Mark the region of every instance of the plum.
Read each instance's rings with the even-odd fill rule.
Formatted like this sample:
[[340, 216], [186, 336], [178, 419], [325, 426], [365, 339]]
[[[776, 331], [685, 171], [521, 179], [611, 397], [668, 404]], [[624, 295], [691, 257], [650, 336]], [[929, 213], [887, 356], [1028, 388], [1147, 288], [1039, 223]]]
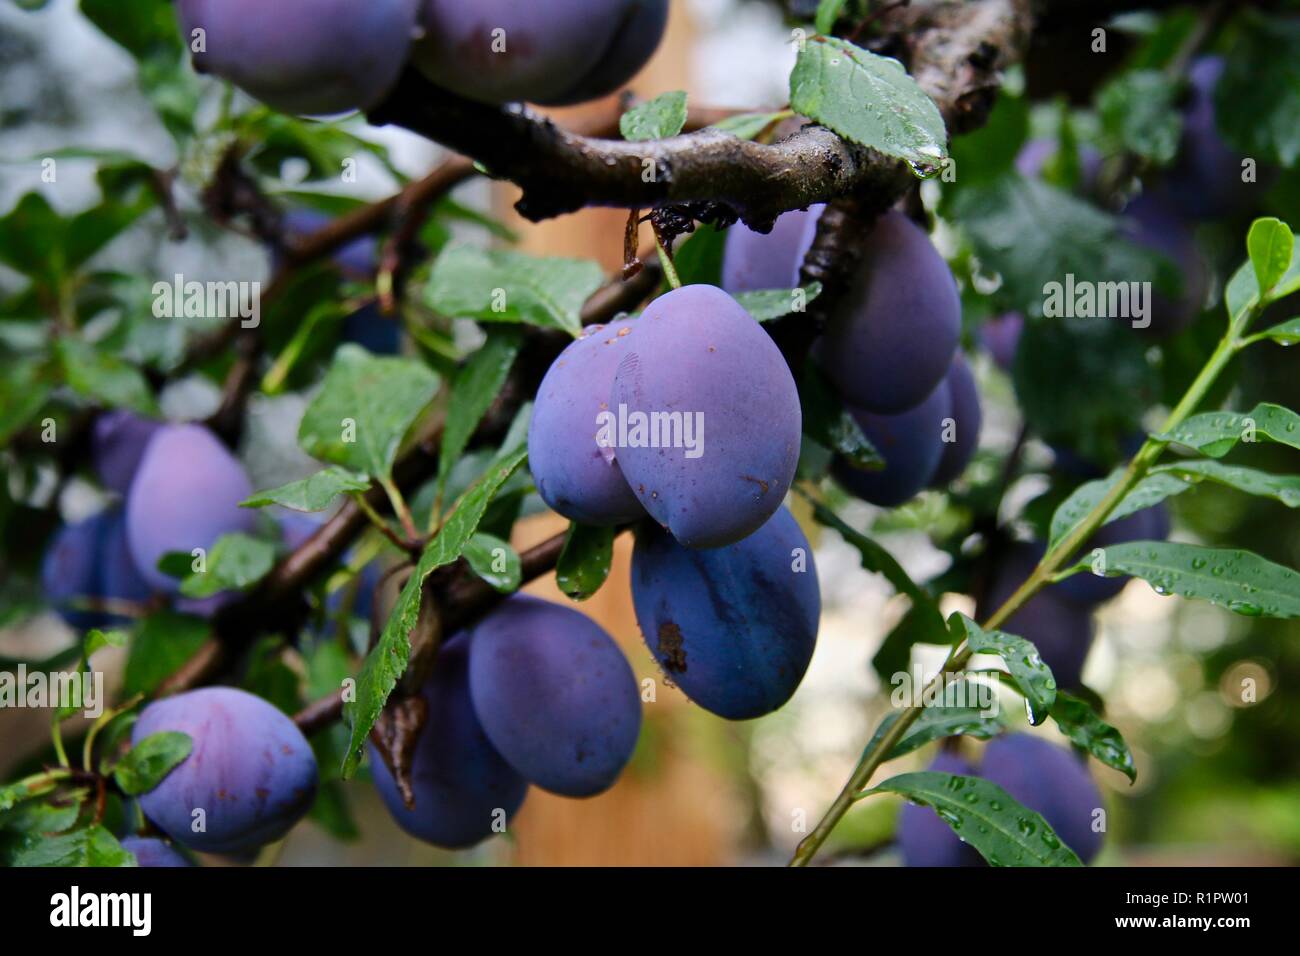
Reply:
[[528, 785], [491, 744], [477, 716], [470, 696], [468, 638], [463, 632], [445, 643], [439, 653], [433, 673], [421, 691], [427, 706], [427, 716], [415, 748], [412, 770], [415, 807], [405, 806], [391, 773], [373, 746], [369, 747], [372, 776], [381, 798], [399, 827], [412, 835], [437, 846], [456, 849], [473, 846], [495, 833], [495, 824], [508, 822], [523, 802]]
[[933, 487], [943, 487], [962, 475], [977, 449], [982, 423], [982, 409], [974, 376], [964, 356], [960, 352], [954, 357], [953, 364], [943, 385], [948, 391], [950, 399], [950, 417], [952, 421], [952, 441], [943, 441], [940, 461], [930, 482]]
[[209, 549], [222, 534], [252, 531], [256, 514], [238, 504], [252, 494], [252, 486], [241, 464], [206, 427], [191, 424], [164, 426], [150, 440], [129, 491], [126, 504], [127, 537], [132, 558], [144, 579], [154, 588], [174, 595], [179, 589], [179, 581], [157, 569], [158, 560], [169, 552], [189, 553], [196, 548]]
[[1087, 768], [1086, 761], [1073, 751], [1028, 734], [1010, 734], [993, 740], [985, 747], [979, 775], [1000, 787], [1022, 804], [1039, 813], [1061, 839], [1086, 863], [1091, 861], [1100, 850], [1103, 835], [1093, 829], [1094, 812], [1103, 806], [1101, 795]]
[[1023, 314], [1016, 312], [1009, 312], [986, 321], [980, 326], [978, 335], [981, 344], [989, 353], [1000, 369], [1009, 374], [1012, 370], [1024, 325]]
[[[1217, 128], [1214, 92], [1226, 65], [1219, 56], [1203, 56], [1194, 61], [1189, 70], [1190, 98], [1183, 111], [1183, 132], [1178, 156], [1165, 181], [1170, 200], [1180, 213], [1194, 219], [1217, 219], [1238, 214], [1249, 209], [1255, 184], [1243, 182], [1242, 156], [1229, 147], [1220, 136]], [[1261, 178], [1267, 178], [1267, 171], [1260, 170]]]
[[780, 506], [792, 482], [800, 450], [802, 414], [794, 380], [782, 354], [765, 330], [731, 297], [715, 286], [693, 285], [671, 291], [652, 302], [637, 321], [614, 377], [609, 413], [629, 425], [625, 436], [619, 428], [617, 456], [628, 485], [651, 516], [687, 547], [706, 548], [732, 544], [759, 529]]
[[850, 408], [850, 412], [886, 463], [882, 470], [858, 470], [838, 460], [834, 468], [835, 477], [845, 488], [859, 498], [882, 507], [892, 507], [907, 501], [929, 485], [936, 473], [944, 454], [943, 430], [952, 410], [952, 398], [946, 382], [940, 382], [928, 398], [918, 406], [900, 414], [886, 415]]
[[[896, 837], [904, 866], [913, 867], [971, 867], [983, 865], [983, 858], [973, 847], [956, 837], [952, 830], [932, 809], [908, 802], [902, 808], [899, 815]], [[977, 771], [970, 763], [958, 755], [943, 750], [926, 769], [933, 772], [940, 772], [964, 776], [977, 776]]]
[[[1102, 526], [1080, 550], [1078, 557], [1091, 559], [1092, 550], [1133, 541], [1164, 540], [1171, 530], [1168, 509], [1161, 503]], [[1130, 579], [1126, 576], [1102, 576], [1087, 572], [1081, 572], [1062, 581], [1058, 585], [1062, 594], [1078, 602], [1089, 605], [1100, 604], [1117, 596]]]
[[1121, 230], [1125, 236], [1138, 245], [1171, 261], [1181, 277], [1180, 293], [1173, 297], [1157, 289], [1153, 291], [1147, 333], [1158, 338], [1170, 337], [1185, 328], [1198, 314], [1205, 301], [1209, 279], [1208, 267], [1198, 248], [1191, 227], [1162, 195], [1153, 192], [1140, 194], [1124, 209]]
[[94, 422], [92, 442], [92, 456], [96, 472], [105, 488], [125, 495], [149, 440], [164, 423], [143, 417], [128, 410], [114, 410], [99, 416]]
[[807, 209], [788, 212], [778, 218], [769, 233], [763, 234], [750, 229], [742, 223], [735, 223], [726, 233], [722, 271], [722, 289], [732, 294], [754, 290], [794, 288], [798, 286], [803, 259], [814, 241], [817, 223], [825, 208], [825, 204], [816, 204]]
[[191, 691], [154, 702], [145, 709], [132, 730], [133, 744], [161, 732], [187, 733], [193, 741], [193, 751], [152, 790], [139, 797], [140, 807], [147, 818], [176, 842], [196, 851], [241, 854], [282, 838], [311, 808], [318, 783], [317, 765], [311, 747], [291, 719], [267, 701], [237, 688], [215, 687]]
[[169, 868], [192, 867], [191, 862], [172, 846], [157, 838], [137, 837], [129, 837], [120, 841], [122, 847], [132, 853], [136, 858], [138, 866], [144, 868]]
[[615, 372], [622, 359], [632, 351], [641, 327], [638, 322], [623, 320], [606, 325], [590, 326], [555, 359], [539, 387], [529, 430], [529, 464], [540, 496], [557, 513], [585, 524], [615, 525], [637, 520], [645, 511], [624, 478], [620, 464], [621, 450], [597, 445], [598, 415], [609, 410]]
[[[1003, 631], [1020, 636], [1034, 644], [1043, 660], [1052, 671], [1058, 688], [1076, 688], [1082, 685], [1082, 672], [1093, 638], [1093, 621], [1090, 607], [1070, 599], [1059, 583], [1040, 590], [998, 628]], [[1018, 542], [1002, 555], [994, 567], [990, 581], [977, 610], [978, 619], [984, 621], [1005, 602], [1026, 579], [1036, 566], [1042, 554], [1041, 546]]]
[[640, 698], [635, 675], [615, 642], [598, 624], [576, 610], [526, 595], [514, 595], [471, 630], [469, 649], [469, 686], [476, 715], [495, 749], [528, 781], [544, 789], [570, 797], [589, 797], [611, 787], [633, 754], [641, 724]]
[[[374, 107], [394, 85], [408, 57], [415, 31], [420, 0], [275, 0], [177, 0], [177, 11], [183, 35], [190, 48], [195, 69], [222, 77], [279, 111], [300, 114], [330, 114]], [[204, 30], [204, 50], [194, 51], [194, 30]]]
[[121, 508], [113, 508], [83, 521], [60, 529], [46, 551], [42, 566], [42, 589], [69, 625], [78, 629], [105, 628], [122, 623], [122, 615], [103, 610], [80, 609], [72, 607], [77, 601], [110, 600], [138, 603], [147, 602], [154, 593], [137, 569], [127, 546], [125, 514]]
[[[1101, 795], [1086, 766], [1086, 762], [1071, 751], [1028, 734], [1008, 734], [988, 743], [978, 771], [957, 755], [941, 754], [928, 769], [935, 771], [977, 776], [997, 785], [1023, 805], [1041, 815], [1057, 835], [1086, 863], [1092, 860], [1100, 849], [1103, 835], [1093, 830], [1094, 812], [1102, 807]], [[964, 842], [930, 809], [909, 804], [900, 812], [898, 840], [906, 866], [978, 866], [984, 864], [981, 856]]]
[[107, 616], [96, 611], [78, 609], [70, 606], [80, 599], [99, 597], [99, 574], [100, 544], [109, 519], [107, 513], [101, 513], [86, 520], [60, 528], [48, 546], [42, 561], [41, 580], [43, 593], [70, 627], [81, 629], [104, 627]]
[[632, 566], [632, 592], [637, 620], [647, 645], [668, 678], [699, 706], [729, 720], [745, 720], [773, 712], [791, 698], [807, 669], [815, 647], [821, 608], [819, 585], [810, 545], [792, 514], [783, 507], [758, 531], [736, 545], [700, 551], [682, 547], [673, 537], [647, 523], [638, 531]]
[[513, 0], [475, 0], [471, 7], [462, 0], [424, 0], [422, 14], [425, 37], [413, 48], [413, 62], [432, 82], [463, 96], [492, 104], [524, 100], [549, 105], [574, 104], [613, 92], [642, 68], [657, 48], [667, 23], [668, 0], [541, 0], [524, 4]]
[[917, 407], [928, 398], [946, 375], [959, 343], [961, 306], [954, 276], [924, 231], [903, 214], [894, 210], [879, 218], [864, 243], [863, 258], [845, 295], [834, 308], [816, 353], [821, 366], [849, 404], [870, 412], [894, 414]]

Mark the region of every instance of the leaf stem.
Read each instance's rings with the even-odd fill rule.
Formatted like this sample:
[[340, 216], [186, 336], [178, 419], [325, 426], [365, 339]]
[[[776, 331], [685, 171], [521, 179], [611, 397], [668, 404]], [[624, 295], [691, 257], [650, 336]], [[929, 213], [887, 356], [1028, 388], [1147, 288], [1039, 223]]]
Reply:
[[666, 279], [670, 286], [674, 289], [680, 289], [682, 284], [671, 257], [656, 232], [655, 239], [656, 251]]
[[[1121, 478], [1074, 529], [1045, 554], [1035, 569], [1016, 591], [980, 626], [987, 631], [997, 629], [1054, 577], [1060, 566], [1088, 540], [1125, 496], [1143, 478], [1165, 450], [1169, 442], [1149, 436], [1126, 467]], [[789, 866], [802, 867], [810, 863], [831, 832], [866, 787], [870, 778], [921, 713], [920, 705], [913, 705], [902, 712], [876, 744], [865, 750], [850, 778], [814, 830], [798, 844]], [[1182, 423], [1204, 399], [1222, 371], [1241, 347], [1242, 335], [1267, 302], [1267, 296], [1261, 296], [1258, 301], [1229, 323], [1228, 330], [1194, 381], [1161, 426], [1160, 433], [1165, 435]], [[951, 651], [941, 670], [930, 682], [926, 692], [939, 688], [949, 673], [959, 670], [969, 661], [973, 651], [963, 639]]]

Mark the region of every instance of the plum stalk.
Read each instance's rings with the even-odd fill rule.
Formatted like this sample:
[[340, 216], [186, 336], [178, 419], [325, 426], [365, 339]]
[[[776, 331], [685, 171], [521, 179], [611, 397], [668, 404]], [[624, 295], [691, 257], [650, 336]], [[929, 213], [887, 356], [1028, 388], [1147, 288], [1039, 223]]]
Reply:
[[[1055, 580], [1062, 565], [1097, 531], [1128, 493], [1145, 477], [1170, 443], [1150, 434], [1125, 468], [1120, 478], [1075, 528], [1047, 552], [1021, 586], [980, 626], [986, 630], [995, 630], [1045, 586]], [[788, 865], [795, 867], [807, 866], [848, 809], [862, 796], [871, 777], [922, 712], [916, 704], [905, 709], [876, 744], [865, 750], [852, 774], [813, 831], [799, 843]], [[1156, 434], [1169, 434], [1196, 410], [1231, 359], [1253, 340], [1244, 335], [1270, 300], [1262, 292], [1251, 306], [1230, 321], [1223, 338]], [[962, 668], [974, 654], [965, 639], [953, 647], [938, 673], [930, 682], [921, 699], [927, 699], [946, 682], [948, 676]]]

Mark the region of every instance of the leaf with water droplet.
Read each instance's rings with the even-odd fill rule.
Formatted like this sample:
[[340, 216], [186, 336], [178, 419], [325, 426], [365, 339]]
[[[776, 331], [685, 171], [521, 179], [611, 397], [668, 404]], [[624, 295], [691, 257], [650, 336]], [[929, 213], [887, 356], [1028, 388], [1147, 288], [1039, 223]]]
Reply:
[[914, 803], [930, 807], [966, 842], [973, 847], [993, 866], [1009, 860], [1028, 866], [1082, 866], [1079, 857], [1062, 842], [1042, 816], [1021, 804], [999, 786], [984, 779], [932, 771], [924, 771], [895, 776], [864, 792], [862, 796], [885, 792], [898, 794]]
[[836, 37], [814, 37], [804, 44], [790, 77], [790, 107], [796, 113], [811, 118], [849, 140], [904, 160], [925, 174], [942, 167], [946, 157], [947, 132], [938, 108], [897, 60], [872, 53]]
[[1278, 475], [1240, 466], [1228, 465], [1212, 460], [1193, 460], [1184, 462], [1175, 462], [1155, 468], [1151, 476], [1164, 475], [1188, 482], [1208, 480], [1231, 487], [1249, 494], [1273, 499], [1291, 508], [1300, 507], [1300, 476]]
[[1101, 719], [1087, 702], [1070, 694], [1059, 692], [1051, 711], [1051, 715], [1061, 733], [1078, 746], [1082, 747], [1101, 762], [1123, 773], [1133, 782], [1136, 778], [1136, 770], [1131, 752], [1119, 731]]
[[[1003, 732], [1005, 727], [997, 716], [987, 716], [980, 709], [970, 706], [928, 706], [923, 708], [919, 717], [884, 759], [888, 761], [912, 752], [933, 741], [960, 735], [986, 740]], [[899, 717], [899, 712], [893, 712], [881, 721], [867, 748], [872, 749]], [[965, 692], [972, 693], [977, 689], [972, 685]]]
[[1221, 458], [1249, 433], [1253, 434], [1254, 440], [1274, 441], [1300, 450], [1300, 415], [1282, 406], [1261, 402], [1250, 413], [1212, 412], [1191, 416], [1170, 432], [1156, 435], [1160, 439], [1186, 446], [1213, 458]]
[[[1217, 549], [1175, 542], [1130, 542], [1104, 548], [1104, 565], [1111, 573], [1132, 575], [1148, 581], [1157, 591], [1210, 602], [1243, 615], [1283, 618], [1300, 617], [1300, 573], [1251, 553], [1235, 549]], [[1069, 570], [1084, 571], [1091, 565], [1089, 556]]]
[[1031, 723], [1038, 724], [1045, 720], [1056, 697], [1056, 683], [1051, 671], [1033, 644], [1021, 637], [1001, 631], [985, 631], [971, 619], [958, 612], [950, 616], [948, 623], [949, 629], [956, 639], [965, 639], [971, 648], [978, 653], [997, 654], [1005, 662], [1017, 686], [1027, 701], [1027, 713]]
[[[1049, 540], [1049, 549], [1061, 541], [1083, 521], [1122, 477], [1124, 469], [1118, 469], [1109, 476], [1083, 484], [1058, 506], [1051, 520]], [[1143, 479], [1121, 499], [1106, 519], [1105, 524], [1112, 523], [1190, 489], [1192, 485], [1179, 475], [1164, 473], [1157, 469]]]

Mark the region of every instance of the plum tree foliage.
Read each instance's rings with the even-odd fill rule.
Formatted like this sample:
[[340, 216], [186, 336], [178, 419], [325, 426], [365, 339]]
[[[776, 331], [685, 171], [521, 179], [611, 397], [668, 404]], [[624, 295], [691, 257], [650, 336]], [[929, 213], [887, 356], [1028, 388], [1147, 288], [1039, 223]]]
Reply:
[[[1202, 531], [1203, 546], [1170, 529], [1200, 486], [1295, 507], [1295, 477], [1227, 456], [1247, 442], [1300, 450], [1300, 419], [1271, 391], [1237, 412], [1238, 379], [1272, 343], [1294, 344], [1300, 260], [1290, 226], [1266, 214], [1297, 193], [1291, 98], [1243, 94], [1265, 15], [1150, 13], [1134, 60], [1067, 104], [1035, 71], [1003, 83], [1037, 30], [1066, 30], [1079, 5], [1007, 3], [865, 5], [827, 0], [803, 11], [787, 110], [718, 116], [678, 92], [589, 106], [623, 141], [580, 136], [518, 104], [585, 104], [621, 90], [655, 54], [666, 31], [668, 0], [143, 0], [125, 5], [82, 0], [83, 15], [139, 62], [140, 90], [177, 146], [173, 168], [102, 150], [68, 150], [58, 164], [95, 162], [103, 198], [79, 214], [35, 191], [0, 218], [0, 448], [10, 472], [0, 494], [5, 623], [46, 611], [69, 647], [46, 662], [0, 660], [0, 670], [97, 667], [104, 647], [125, 648], [120, 694], [70, 748], [63, 728], [84, 701], [59, 701], [49, 747], [0, 790], [0, 862], [40, 864], [53, 839], [85, 846], [70, 862], [189, 867], [192, 851], [252, 859], [307, 820], [346, 840], [360, 764], [401, 830], [438, 848], [467, 849], [508, 831], [531, 786], [570, 798], [604, 793], [659, 745], [663, 697], [677, 695], [722, 720], [750, 721], [804, 700], [823, 617], [815, 549], [843, 543], [906, 601], [873, 661], [884, 684], [910, 668], [915, 644], [947, 648], [941, 685], [996, 656], [1002, 715], [944, 714], [927, 702], [891, 711], [792, 862], [807, 865], [854, 803], [885, 792], [906, 798], [894, 842], [907, 865], [1090, 862], [1102, 848], [1104, 804], [1087, 760], [1134, 775], [1132, 753], [1084, 678], [1098, 608], [1139, 577], [1158, 590], [1253, 616], [1300, 617], [1300, 575]], [[628, 231], [601, 238], [626, 264], [618, 277], [591, 261], [507, 249], [515, 231], [449, 194], [455, 184], [481, 174], [517, 183], [524, 218], [541, 219], [593, 205], [628, 208]], [[162, 224], [199, 251], [216, 224], [249, 239], [268, 272], [252, 323], [225, 296], [252, 275], [180, 284], [199, 315], [160, 319], [146, 303]], [[634, 615], [653, 664], [571, 604], [521, 595], [523, 585], [552, 571], [566, 598], [585, 600], [607, 583], [626, 547]], [[1050, 313], [1047, 287], [1065, 280], [1149, 290], [1151, 324]], [[408, 182], [384, 146], [356, 131], [364, 120], [408, 128], [463, 154]], [[945, 556], [943, 572], [915, 580], [875, 535], [905, 527]], [[518, 523], [548, 509], [569, 522], [565, 532], [518, 552]], [[275, 424], [270, 409], [299, 409], [295, 451]], [[381, 173], [401, 180], [399, 193], [374, 201]], [[875, 777], [891, 760], [929, 769]], [[1232, 105], [1261, 119], [1247, 137]]]

